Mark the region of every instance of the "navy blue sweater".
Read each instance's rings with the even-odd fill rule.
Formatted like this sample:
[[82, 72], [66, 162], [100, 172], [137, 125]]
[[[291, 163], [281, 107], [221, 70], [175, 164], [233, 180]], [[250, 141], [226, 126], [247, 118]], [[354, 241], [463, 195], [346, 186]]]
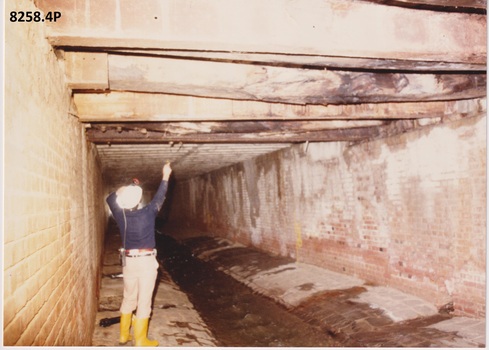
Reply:
[[[122, 244], [125, 249], [151, 249], [155, 248], [155, 220], [158, 213], [161, 208], [164, 201], [168, 186], [168, 181], [162, 181], [155, 195], [149, 204], [143, 208], [136, 210], [127, 210], [123, 211], [116, 202], [117, 197], [115, 192], [110, 193], [106, 200], [115, 219], [119, 228], [121, 234]], [[125, 245], [124, 242], [124, 230], [126, 224], [125, 237]]]

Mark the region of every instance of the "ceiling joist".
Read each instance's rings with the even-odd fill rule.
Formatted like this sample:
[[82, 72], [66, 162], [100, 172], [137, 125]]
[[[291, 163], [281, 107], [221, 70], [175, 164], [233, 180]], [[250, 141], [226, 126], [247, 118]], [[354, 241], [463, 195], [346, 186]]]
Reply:
[[[228, 1], [202, 0], [197, 2], [190, 0], [145, 0], [145, 7], [136, 2], [125, 2], [123, 6], [117, 7], [111, 2], [83, 0], [58, 2], [58, 6], [63, 15], [57, 22], [49, 23], [48, 39], [54, 47], [94, 48], [101, 50], [112, 48], [148, 49], [165, 50], [183, 50], [272, 54], [311, 55], [354, 58], [478, 64], [486, 65], [486, 18], [484, 14], [462, 13], [451, 13], [387, 6], [367, 1], [343, 0], [301, 0], [284, 2], [280, 0], [244, 0]], [[50, 0], [36, 0], [36, 4], [45, 11], [52, 10]], [[445, 7], [456, 8], [461, 0], [444, 1]], [[441, 3], [439, 0], [423, 2]]]
[[462, 114], [467, 115], [477, 114], [485, 109], [486, 98], [451, 101], [443, 101], [365, 104], [337, 105], [299, 105], [253, 101], [247, 101], [205, 98], [189, 96], [124, 92], [111, 92], [109, 93], [74, 93], [74, 101], [77, 107], [78, 118], [83, 122], [125, 122], [210, 121], [243, 120], [325, 120], [405, 119], [436, 118]]
[[108, 55], [109, 85], [112, 90], [166, 93], [221, 98], [302, 104], [335, 104], [354, 103], [447, 100], [482, 97], [486, 94], [486, 74], [428, 74], [353, 72], [272, 67], [228, 63], [135, 57], [128, 58], [124, 56]]
[[315, 142], [342, 141], [356, 141], [389, 135], [393, 132], [397, 133], [411, 129], [416, 126], [413, 121], [321, 121], [292, 122], [282, 121], [254, 122], [206, 122], [192, 123], [188, 122], [174, 123], [143, 123], [121, 124], [116, 123], [106, 124], [91, 124], [87, 129], [87, 139], [95, 144], [139, 143], [149, 143], [153, 144], [174, 142], [191, 143], [281, 143], [290, 143], [311, 141]]
[[114, 144], [147, 143], [151, 144], [175, 142], [192, 143], [287, 143], [312, 141], [316, 142], [339, 141], [357, 141], [366, 139], [376, 137], [380, 134], [379, 127], [365, 127], [363, 128], [337, 129], [330, 129], [319, 131], [306, 131], [298, 132], [290, 131], [249, 133], [251, 132], [235, 133], [216, 133], [210, 132], [190, 134], [176, 134], [166, 133], [162, 131], [114, 129], [107, 129], [103, 131], [98, 129], [91, 128], [87, 130], [87, 137], [88, 141], [98, 144]]
[[[218, 51], [172, 50], [167, 49], [155, 50], [128, 49], [108, 48], [105, 52], [119, 55], [123, 54], [131, 56], [139, 56], [180, 59], [186, 59], [224, 62], [287, 67], [298, 68], [302, 67], [313, 68], [323, 68], [339, 70], [384, 71], [423, 72], [458, 72], [462, 71], [483, 72], [486, 70], [486, 63], [450, 62], [442, 60], [430, 61], [424, 61], [404, 59], [383, 59], [318, 55], [266, 53], [226, 52]], [[87, 48], [86, 52], [92, 51], [95, 49]], [[67, 48], [67, 52], [73, 49]]]
[[[86, 80], [83, 72], [89, 70], [92, 62], [99, 62], [100, 72], [94, 76], [108, 77], [108, 84], [111, 90], [177, 94], [219, 98], [300, 104], [333, 104], [451, 100], [483, 97], [486, 93], [486, 74], [431, 74], [354, 72], [259, 66], [252, 65], [146, 57], [131, 57], [116, 55], [107, 55], [108, 73], [103, 72], [105, 54], [67, 53], [67, 58], [72, 64], [67, 67], [75, 67], [78, 74], [68, 72], [70, 86], [74, 89], [80, 87], [89, 90], [92, 77]], [[97, 90], [101, 83], [94, 83], [93, 89]]]

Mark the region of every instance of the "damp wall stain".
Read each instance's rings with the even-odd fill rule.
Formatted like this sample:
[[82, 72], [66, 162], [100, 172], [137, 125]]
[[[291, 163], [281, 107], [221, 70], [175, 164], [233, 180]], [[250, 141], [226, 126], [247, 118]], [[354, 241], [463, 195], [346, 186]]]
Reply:
[[260, 201], [259, 190], [257, 185], [259, 177], [258, 169], [254, 161], [246, 161], [242, 163], [243, 167], [243, 172], [242, 174], [248, 195], [250, 206], [250, 218], [252, 226], [256, 229], [256, 221], [260, 214]]
[[[427, 299], [438, 305], [444, 305], [450, 300], [458, 300], [454, 307], [459, 313], [479, 314], [484, 312], [485, 267], [480, 263], [480, 256], [485, 256], [485, 229], [486, 159], [485, 117], [472, 117], [453, 122], [417, 129], [408, 133], [368, 142], [356, 143], [319, 143], [301, 144], [224, 169], [194, 180], [195, 185], [177, 190], [172, 218], [199, 226], [217, 235], [276, 254], [286, 256], [343, 273], [348, 273], [373, 282], [392, 286]], [[184, 211], [189, 196], [195, 203], [195, 214]]]

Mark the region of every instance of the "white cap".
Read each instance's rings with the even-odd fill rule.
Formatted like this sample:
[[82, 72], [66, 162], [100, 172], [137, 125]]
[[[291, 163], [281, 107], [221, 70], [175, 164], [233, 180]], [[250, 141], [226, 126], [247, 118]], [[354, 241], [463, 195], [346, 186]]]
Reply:
[[130, 209], [136, 207], [139, 203], [142, 197], [142, 188], [134, 185], [130, 185], [125, 187], [119, 194], [116, 199], [117, 204], [124, 209]]

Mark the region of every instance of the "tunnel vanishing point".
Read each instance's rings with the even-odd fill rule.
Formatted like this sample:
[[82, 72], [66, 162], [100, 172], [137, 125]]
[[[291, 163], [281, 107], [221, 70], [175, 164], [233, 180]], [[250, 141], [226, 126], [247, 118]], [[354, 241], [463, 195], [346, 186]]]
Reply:
[[90, 0], [6, 0], [5, 5], [3, 267], [3, 345], [90, 345], [100, 290], [101, 269], [109, 212], [104, 201], [108, 193], [138, 177], [148, 199], [156, 189], [163, 162], [172, 161], [171, 191], [161, 218], [177, 226], [193, 228], [273, 254], [352, 276], [418, 296], [441, 308], [449, 304], [456, 315], [485, 319], [486, 250], [486, 1], [408, 1], [300, 0], [292, 1]]

